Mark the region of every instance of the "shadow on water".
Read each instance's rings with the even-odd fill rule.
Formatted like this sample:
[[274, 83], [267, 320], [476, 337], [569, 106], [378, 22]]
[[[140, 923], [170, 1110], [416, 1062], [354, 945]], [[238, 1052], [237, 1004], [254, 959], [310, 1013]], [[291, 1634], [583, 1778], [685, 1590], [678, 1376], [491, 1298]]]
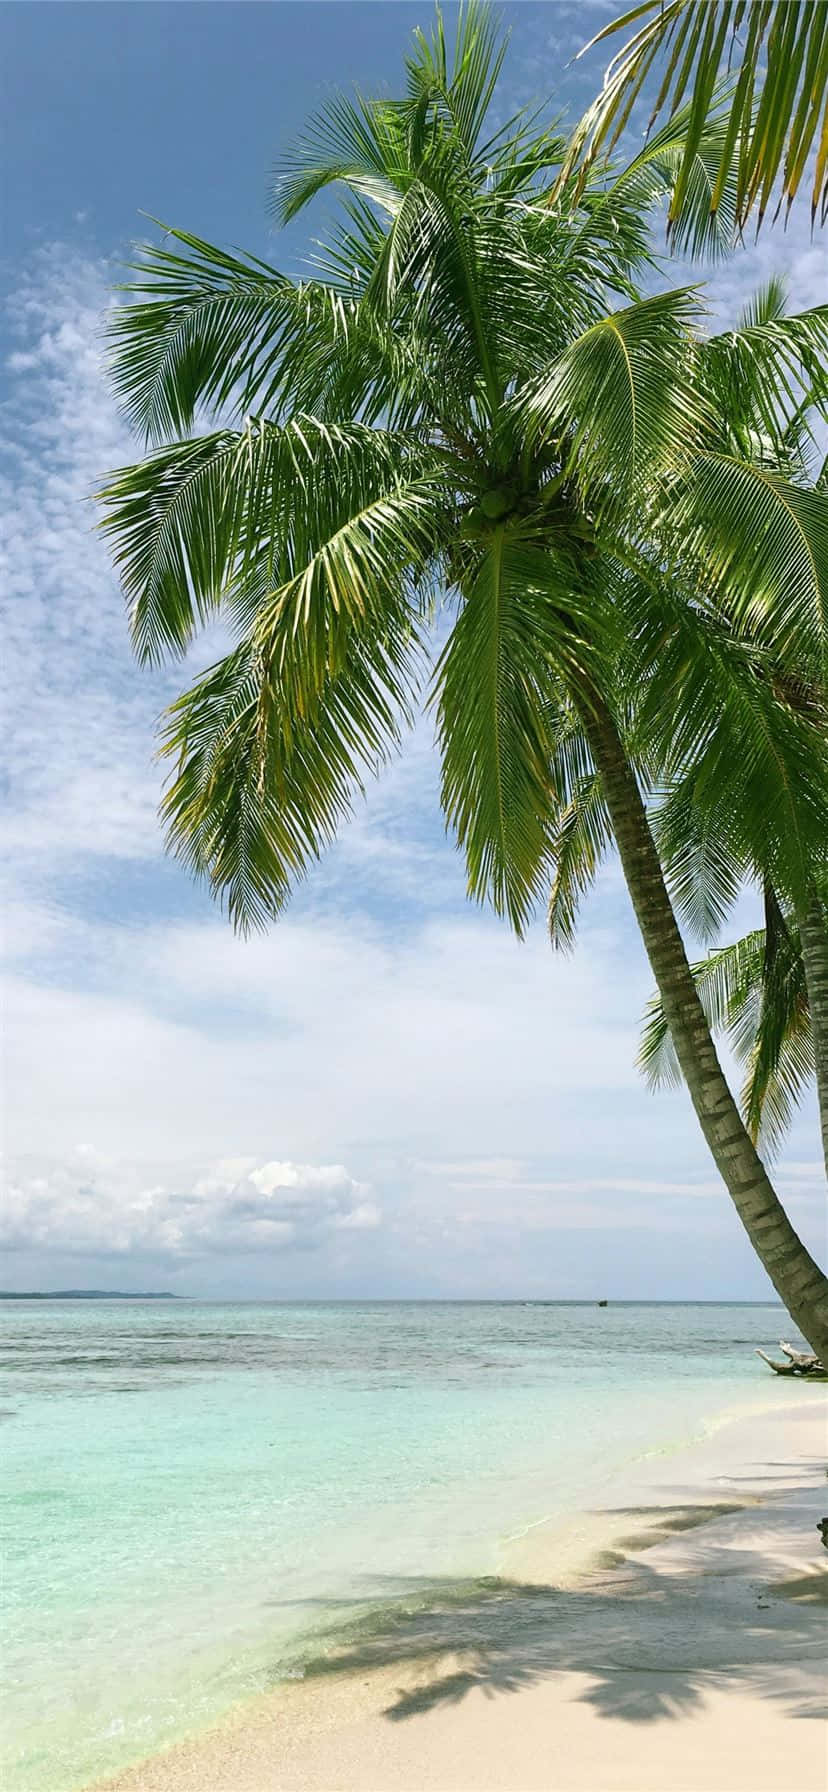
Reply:
[[[664, 1508], [653, 1524], [623, 1540], [573, 1588], [492, 1578], [461, 1584], [410, 1579], [387, 1584], [384, 1601], [369, 1612], [345, 1601], [331, 1628], [316, 1638], [317, 1653], [305, 1663], [305, 1680], [400, 1670], [400, 1681], [383, 1710], [389, 1722], [407, 1721], [436, 1708], [458, 1705], [474, 1691], [491, 1698], [516, 1692], [568, 1671], [589, 1677], [577, 1695], [601, 1716], [640, 1725], [669, 1721], [696, 1711], [712, 1689], [752, 1692], [782, 1702], [789, 1717], [827, 1716], [824, 1641], [814, 1608], [822, 1576], [815, 1552], [815, 1575], [777, 1584], [768, 1579], [767, 1560], [759, 1550], [721, 1546], [714, 1530], [699, 1555], [680, 1565], [626, 1559], [622, 1548], [642, 1549], [742, 1507], [729, 1502], [718, 1506]], [[630, 1508], [626, 1516], [655, 1519], [651, 1508]], [[373, 1597], [384, 1599], [381, 1583], [373, 1585]]]

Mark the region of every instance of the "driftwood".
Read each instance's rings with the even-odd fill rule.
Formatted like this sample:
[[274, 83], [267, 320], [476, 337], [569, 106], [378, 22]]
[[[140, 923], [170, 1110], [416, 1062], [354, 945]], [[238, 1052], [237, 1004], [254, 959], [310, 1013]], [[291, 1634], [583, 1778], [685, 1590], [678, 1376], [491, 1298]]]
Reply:
[[780, 1339], [779, 1347], [788, 1360], [783, 1362], [778, 1362], [769, 1357], [763, 1350], [757, 1349], [756, 1354], [760, 1356], [777, 1375], [795, 1375], [820, 1380], [828, 1380], [828, 1371], [815, 1355], [798, 1351]]
[[795, 1367], [799, 1368], [806, 1372], [815, 1366], [821, 1366], [813, 1353], [809, 1352], [802, 1353], [796, 1350], [784, 1341], [780, 1339], [779, 1346], [782, 1351]]

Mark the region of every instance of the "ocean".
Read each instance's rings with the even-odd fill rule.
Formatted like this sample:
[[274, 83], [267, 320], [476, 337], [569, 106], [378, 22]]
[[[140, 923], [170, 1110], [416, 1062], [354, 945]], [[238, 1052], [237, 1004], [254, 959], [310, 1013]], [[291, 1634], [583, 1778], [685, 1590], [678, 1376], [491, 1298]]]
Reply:
[[500, 1573], [511, 1542], [542, 1522], [603, 1502], [610, 1477], [646, 1453], [676, 1450], [730, 1417], [772, 1403], [791, 1387], [773, 1380], [751, 1354], [791, 1329], [780, 1308], [768, 1305], [473, 1303], [203, 1303], [173, 1300], [2, 1303], [2, 1663], [4, 1682], [0, 1780], [6, 1792], [71, 1792], [197, 1728], [289, 1676], [382, 1604], [423, 1601], [459, 1582]]

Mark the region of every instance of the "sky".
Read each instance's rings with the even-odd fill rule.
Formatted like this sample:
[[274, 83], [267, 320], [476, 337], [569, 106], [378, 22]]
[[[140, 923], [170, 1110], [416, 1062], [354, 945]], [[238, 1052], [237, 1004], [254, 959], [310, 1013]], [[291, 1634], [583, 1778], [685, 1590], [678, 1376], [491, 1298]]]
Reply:
[[[617, 864], [611, 859], [585, 909], [576, 953], [553, 954], [541, 915], [522, 945], [491, 914], [466, 902], [463, 866], [438, 814], [436, 753], [424, 719], [273, 930], [243, 942], [164, 848], [158, 817], [157, 717], [192, 669], [211, 661], [210, 637], [196, 643], [188, 667], [149, 672], [131, 662], [120, 592], [95, 525], [90, 493], [106, 471], [138, 457], [102, 372], [102, 323], [135, 241], [155, 230], [141, 213], [298, 270], [324, 214], [275, 235], [265, 209], [269, 172], [293, 133], [336, 85], [394, 89], [408, 33], [431, 17], [428, 5], [292, 0], [285, 4], [32, 4], [0, 10], [4, 190], [0, 266], [6, 304], [0, 332], [0, 484], [3, 623], [4, 841], [3, 1287], [161, 1289], [212, 1297], [763, 1298], [769, 1288], [708, 1157], [684, 1091], [649, 1093], [635, 1067], [638, 1026], [652, 984]], [[504, 7], [513, 38], [501, 108], [547, 99], [576, 117], [600, 80], [602, 52], [567, 66], [609, 7], [549, 2]], [[711, 277], [711, 314], [728, 322], [762, 278], [784, 269], [795, 307], [826, 298], [826, 242], [810, 239], [805, 205], [783, 233], [768, 232]], [[777, 1185], [801, 1234], [819, 1252], [825, 1207], [814, 1109], [800, 1113], [777, 1171]], [[747, 893], [728, 927], [732, 937], [755, 911]]]

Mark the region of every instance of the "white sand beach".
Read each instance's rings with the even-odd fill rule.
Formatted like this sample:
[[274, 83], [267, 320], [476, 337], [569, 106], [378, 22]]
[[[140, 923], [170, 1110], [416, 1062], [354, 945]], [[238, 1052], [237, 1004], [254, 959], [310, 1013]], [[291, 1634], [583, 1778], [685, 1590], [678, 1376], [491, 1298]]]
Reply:
[[825, 1623], [828, 1563], [815, 1525], [828, 1511], [825, 1392], [813, 1386], [768, 1410], [723, 1426], [705, 1442], [676, 1455], [651, 1457], [608, 1489], [602, 1511], [582, 1514], [564, 1531], [541, 1526], [508, 1547], [501, 1578], [389, 1620], [387, 1627], [327, 1654], [300, 1683], [281, 1686], [216, 1727], [105, 1782], [107, 1792], [432, 1792], [824, 1792], [828, 1783], [828, 1670]]

